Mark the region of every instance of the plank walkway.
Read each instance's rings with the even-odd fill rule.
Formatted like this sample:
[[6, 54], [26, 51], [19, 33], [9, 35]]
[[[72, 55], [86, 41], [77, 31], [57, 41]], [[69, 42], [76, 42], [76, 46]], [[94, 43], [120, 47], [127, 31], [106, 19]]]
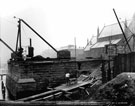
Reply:
[[62, 92], [66, 92], [74, 90], [80, 88], [78, 87], [83, 87], [91, 84], [92, 85], [93, 80], [90, 80], [86, 81], [78, 81], [77, 83], [70, 85], [64, 84], [55, 88], [52, 90], [42, 93], [28, 97], [17, 100], [18, 101], [36, 101], [44, 99], [44, 100], [49, 98], [50, 97], [51, 97], [56, 94], [61, 94]]
[[92, 84], [93, 80], [88, 80], [90, 81], [79, 81], [75, 84], [70, 85], [64, 84], [53, 89], [64, 91], [67, 92], [78, 88], [81, 87], [91, 84]]

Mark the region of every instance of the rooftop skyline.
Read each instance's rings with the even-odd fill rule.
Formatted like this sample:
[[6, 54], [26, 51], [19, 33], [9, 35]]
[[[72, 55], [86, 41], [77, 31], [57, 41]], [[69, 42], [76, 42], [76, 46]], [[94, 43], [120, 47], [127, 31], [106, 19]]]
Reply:
[[[117, 21], [114, 14], [112, 9], [114, 8], [115, 9], [117, 14], [121, 21], [123, 21], [126, 19], [132, 19], [133, 13], [135, 12], [134, 7], [134, 1], [132, 0], [116, 0], [96, 0], [92, 1], [88, 0], [11, 0], [0, 0], [0, 13], [1, 17], [0, 28], [0, 37], [6, 42], [14, 49], [15, 47], [17, 31], [17, 19], [12, 18], [15, 16], [23, 19], [31, 26], [43, 37], [52, 45], [56, 48], [57, 48], [71, 44], [72, 45], [74, 45], [74, 39], [76, 36], [76, 42], [77, 46], [85, 47], [87, 43], [87, 39], [89, 39], [89, 41], [94, 34], [95, 37], [97, 33], [97, 29], [99, 26], [100, 32], [104, 25], [108, 25], [113, 23], [117, 23]], [[51, 48], [46, 44], [24, 25], [22, 24], [22, 31], [23, 39], [22, 37], [23, 46], [27, 46], [29, 43], [29, 39], [31, 36], [33, 43], [34, 48], [35, 46], [35, 54], [39, 54], [40, 53], [45, 49]], [[10, 56], [10, 51], [5, 47], [4, 47], [2, 43], [2, 57], [6, 60], [11, 57]]]

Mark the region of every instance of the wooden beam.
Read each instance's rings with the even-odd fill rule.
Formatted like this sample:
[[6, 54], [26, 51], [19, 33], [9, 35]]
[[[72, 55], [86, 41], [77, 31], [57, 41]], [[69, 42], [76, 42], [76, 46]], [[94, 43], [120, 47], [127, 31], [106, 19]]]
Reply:
[[16, 100], [18, 101], [28, 101], [32, 100], [43, 97], [50, 95], [54, 93], [60, 92], [60, 90], [52, 90], [50, 91], [38, 94], [24, 98]]
[[[40, 101], [30, 102], [16, 101], [0, 101], [0, 106], [101, 106], [106, 105], [104, 106], [112, 104], [111, 102], [107, 101]], [[129, 103], [125, 102], [122, 102], [125, 104], [123, 105], [127, 105]], [[113, 104], [115, 105], [115, 101]]]

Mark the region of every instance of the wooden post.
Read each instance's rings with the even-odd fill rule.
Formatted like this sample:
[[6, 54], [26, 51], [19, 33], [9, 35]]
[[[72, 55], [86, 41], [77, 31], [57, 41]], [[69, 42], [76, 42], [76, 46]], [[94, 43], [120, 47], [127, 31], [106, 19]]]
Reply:
[[105, 68], [105, 62], [106, 61], [102, 60], [102, 64], [101, 68], [102, 74], [102, 83], [106, 83], [106, 72], [104, 66]]

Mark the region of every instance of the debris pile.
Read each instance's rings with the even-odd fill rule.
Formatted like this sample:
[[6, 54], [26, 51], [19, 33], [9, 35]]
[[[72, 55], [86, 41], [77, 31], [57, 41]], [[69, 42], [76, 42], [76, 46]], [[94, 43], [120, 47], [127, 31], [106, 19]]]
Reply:
[[106, 83], [100, 87], [99, 88], [95, 94], [91, 99], [98, 100], [107, 100], [115, 102], [119, 102], [122, 101], [130, 103], [132, 102], [133, 103], [135, 99], [135, 73], [123, 72], [125, 73], [122, 73], [120, 74], [110, 81]]

